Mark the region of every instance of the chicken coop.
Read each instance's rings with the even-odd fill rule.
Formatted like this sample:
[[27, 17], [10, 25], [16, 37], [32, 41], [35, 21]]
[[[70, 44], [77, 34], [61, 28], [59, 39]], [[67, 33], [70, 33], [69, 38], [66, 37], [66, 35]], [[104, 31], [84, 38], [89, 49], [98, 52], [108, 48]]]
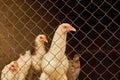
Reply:
[[[50, 47], [56, 28], [57, 29], [58, 25], [64, 23], [68, 23], [72, 25], [76, 30], [76, 32], [69, 32], [67, 36], [66, 52], [65, 50], [65, 52], [68, 58], [68, 59], [72, 59], [75, 54], [78, 54], [80, 57], [80, 72], [78, 78], [78, 80], [119, 80], [120, 78], [120, 0], [73, 0], [75, 1], [69, 0], [0, 0], [0, 75], [3, 68], [12, 61], [17, 59], [19, 58], [19, 54], [24, 54], [26, 50], [32, 50], [34, 47], [34, 43], [35, 37], [39, 34], [44, 34], [47, 36], [48, 42], [49, 43], [45, 43], [45, 47], [46, 51], [48, 51]], [[39, 75], [35, 72], [34, 71], [34, 75], [38, 77]], [[35, 78], [31, 80], [38, 80]]]

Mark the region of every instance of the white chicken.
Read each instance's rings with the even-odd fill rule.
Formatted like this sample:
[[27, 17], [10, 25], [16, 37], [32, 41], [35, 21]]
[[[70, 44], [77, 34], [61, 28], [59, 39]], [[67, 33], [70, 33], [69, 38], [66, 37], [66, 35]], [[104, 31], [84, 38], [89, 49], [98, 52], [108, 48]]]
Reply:
[[38, 80], [39, 75], [40, 77], [41, 71], [41, 59], [43, 58], [44, 54], [46, 54], [45, 46], [44, 43], [47, 42], [48, 42], [46, 36], [44, 34], [40, 34], [35, 38], [34, 42], [35, 46], [33, 50], [30, 52], [35, 54], [33, 55], [32, 56], [32, 64], [28, 74], [26, 78], [26, 80], [33, 80], [35, 78], [37, 80]]
[[76, 54], [75, 56], [74, 54], [73, 60], [70, 60], [69, 63], [69, 67], [67, 73], [68, 80], [77, 80], [78, 77], [80, 72], [80, 63], [79, 58], [80, 58], [78, 54]]
[[67, 32], [72, 31], [76, 31], [75, 28], [73, 28], [70, 24], [66, 23], [62, 23], [64, 24], [59, 25], [54, 35], [51, 45], [50, 49], [47, 54], [45, 54], [43, 58], [41, 63], [42, 71], [43, 71], [40, 77], [40, 80], [67, 80], [67, 78], [66, 74], [68, 67], [68, 63], [69, 65], [66, 55], [63, 53], [65, 53], [66, 45]]
[[25, 80], [25, 78], [28, 73], [28, 71], [31, 65], [31, 54], [29, 50], [27, 51], [26, 52], [24, 55], [20, 54], [20, 56], [18, 60], [14, 61], [13, 61], [9, 64], [4, 67], [1, 74], [1, 80]]
[[44, 42], [48, 42], [46, 36], [42, 34], [40, 34], [36, 37], [35, 42], [35, 55], [32, 56], [32, 66], [37, 72], [41, 72], [41, 60], [46, 53], [45, 46], [44, 47]]
[[[17, 67], [18, 63], [16, 61], [12, 61], [12, 62], [5, 66], [2, 71], [1, 76], [1, 80], [16, 80], [14, 79], [18, 71], [18, 65]], [[16, 63], [17, 63], [17, 64], [16, 65]]]

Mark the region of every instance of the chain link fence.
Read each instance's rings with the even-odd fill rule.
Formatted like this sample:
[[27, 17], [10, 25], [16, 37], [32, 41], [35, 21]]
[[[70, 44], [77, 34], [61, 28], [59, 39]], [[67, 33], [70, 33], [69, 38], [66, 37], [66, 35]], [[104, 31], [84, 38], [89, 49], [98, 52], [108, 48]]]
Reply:
[[79, 80], [119, 80], [120, 78], [120, 22], [119, 24], [120, 18], [120, 0], [74, 0], [76, 1], [68, 0], [0, 0], [0, 72], [6, 64], [7, 64], [13, 60], [16, 60], [19, 56], [19, 54], [29, 49], [32, 49], [35, 37], [40, 33], [43, 33], [47, 35], [49, 43], [44, 45], [48, 46], [47, 47], [46, 50], [48, 50], [54, 33], [59, 24], [65, 22], [69, 23], [76, 28], [77, 32], [75, 33], [70, 32], [68, 35], [67, 40], [67, 47], [66, 52], [70, 59], [71, 58], [72, 58], [74, 54], [80, 54], [80, 57], [81, 71], [79, 75]]

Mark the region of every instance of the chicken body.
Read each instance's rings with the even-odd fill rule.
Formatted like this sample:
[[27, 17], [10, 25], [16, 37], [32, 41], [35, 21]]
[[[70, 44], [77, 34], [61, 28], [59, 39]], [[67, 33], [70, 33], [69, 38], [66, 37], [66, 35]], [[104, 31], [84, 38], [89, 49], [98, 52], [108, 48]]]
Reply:
[[[23, 55], [20, 54], [20, 56], [18, 60], [17, 61], [12, 61], [11, 63], [7, 65], [3, 68], [1, 76], [1, 80], [25, 80], [25, 78], [28, 73], [28, 71], [31, 65], [31, 55], [30, 51], [25, 51], [27, 52]], [[12, 65], [16, 65], [15, 64], [14, 62], [15, 62], [19, 65], [18, 66], [14, 66], [14, 67], [16, 69], [12, 70], [11, 71], [11, 67], [13, 67]]]
[[72, 29], [76, 30], [68, 24], [66, 23], [64, 23], [60, 25], [57, 29], [54, 35], [50, 49], [47, 54], [45, 54], [42, 60], [41, 65], [43, 71], [40, 77], [40, 80], [67, 80], [66, 71], [67, 73], [68, 65], [68, 60], [65, 54], [64, 55], [66, 47], [66, 42], [67, 32], [71, 31]]

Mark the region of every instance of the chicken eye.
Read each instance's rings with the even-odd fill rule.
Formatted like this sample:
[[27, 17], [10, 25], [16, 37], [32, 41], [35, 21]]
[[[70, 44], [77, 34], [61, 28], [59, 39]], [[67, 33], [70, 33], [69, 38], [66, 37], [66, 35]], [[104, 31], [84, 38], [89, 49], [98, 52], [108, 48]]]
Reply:
[[42, 37], [39, 38], [42, 39]]
[[67, 27], [68, 26], [64, 26], [65, 30]]
[[14, 67], [14, 65], [11, 65], [11, 67]]

